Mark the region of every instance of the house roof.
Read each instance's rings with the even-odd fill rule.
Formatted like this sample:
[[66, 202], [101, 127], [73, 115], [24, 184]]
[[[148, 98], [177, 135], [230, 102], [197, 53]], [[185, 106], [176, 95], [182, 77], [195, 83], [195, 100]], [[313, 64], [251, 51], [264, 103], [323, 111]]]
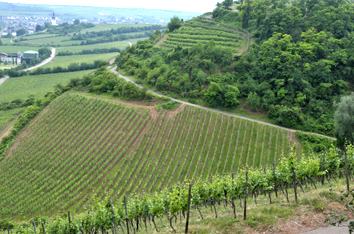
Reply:
[[38, 54], [38, 52], [34, 51], [26, 51], [23, 53], [28, 54]]

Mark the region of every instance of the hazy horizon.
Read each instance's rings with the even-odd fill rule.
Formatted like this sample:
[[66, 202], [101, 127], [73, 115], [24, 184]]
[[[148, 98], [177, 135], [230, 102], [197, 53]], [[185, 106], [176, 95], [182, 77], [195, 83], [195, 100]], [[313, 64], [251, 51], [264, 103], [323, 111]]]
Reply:
[[8, 0], [6, 1], [0, 1], [2, 2], [17, 3], [34, 4], [57, 5], [67, 5], [90, 6], [106, 7], [123, 8], [138, 8], [155, 9], [177, 11], [182, 11], [203, 13], [212, 11], [218, 1], [216, 0], [193, 1], [181, 0], [175, 2], [156, 0], [149, 1], [137, 0], [133, 2], [127, 1], [117, 1], [113, 2], [108, 0], [102, 0], [98, 2], [89, 0], [90, 1], [80, 0], [75, 1], [65, 0], [61, 0], [60, 2], [52, 0]]

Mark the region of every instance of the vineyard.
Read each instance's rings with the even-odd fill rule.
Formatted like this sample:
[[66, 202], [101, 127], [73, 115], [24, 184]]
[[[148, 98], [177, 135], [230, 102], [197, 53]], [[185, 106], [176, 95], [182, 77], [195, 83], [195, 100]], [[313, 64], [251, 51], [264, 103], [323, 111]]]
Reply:
[[176, 30], [172, 33], [169, 33], [168, 36], [160, 45], [164, 47], [171, 48], [175, 47], [179, 45], [183, 47], [190, 47], [198, 43], [206, 43], [212, 41], [217, 45], [231, 48], [234, 50], [239, 49], [243, 47], [247, 44], [247, 34], [238, 30], [229, 27], [202, 17], [198, 17], [185, 23], [184, 26]]
[[[58, 98], [39, 114], [20, 135], [5, 158], [0, 164], [0, 194], [1, 218], [25, 219], [40, 215], [51, 216], [61, 211], [71, 210], [78, 213], [91, 203], [93, 194], [102, 197], [110, 191], [115, 202], [124, 195], [132, 194], [151, 193], [171, 186], [188, 178], [195, 180], [200, 177], [209, 179], [216, 174], [222, 175], [240, 171], [246, 164], [252, 167], [267, 165], [279, 160], [282, 154], [289, 155], [291, 146], [296, 142], [294, 133], [285, 130], [192, 107], [182, 105], [175, 111], [156, 111], [154, 107], [146, 106], [131, 106], [111, 101], [87, 97], [77, 94], [65, 94]], [[301, 153], [301, 148], [299, 144], [295, 152], [298, 157]]]

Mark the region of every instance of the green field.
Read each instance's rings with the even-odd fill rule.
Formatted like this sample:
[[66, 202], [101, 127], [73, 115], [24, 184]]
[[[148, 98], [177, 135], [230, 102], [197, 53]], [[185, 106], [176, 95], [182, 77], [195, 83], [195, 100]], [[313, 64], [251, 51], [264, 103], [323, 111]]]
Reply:
[[5, 63], [0, 63], [0, 70], [8, 69], [16, 67], [16, 65], [11, 65], [13, 64], [7, 65], [3, 64]]
[[76, 43], [80, 43], [80, 41], [70, 41], [71, 37], [63, 36], [58, 36], [56, 37], [45, 37], [37, 38], [29, 40], [27, 40], [20, 43], [23, 43], [37, 45], [37, 46], [51, 44], [49, 45], [53, 44], [58, 45], [62, 45], [62, 43], [66, 44], [68, 41], [72, 42], [70, 44]]
[[106, 53], [102, 54], [98, 54], [82, 55], [62, 56], [57, 56], [50, 62], [40, 67], [43, 68], [48, 68], [48, 67], [52, 68], [58, 66], [64, 67], [68, 67], [70, 63], [80, 63], [84, 62], [88, 63], [92, 63], [97, 60], [102, 60], [107, 61], [112, 58], [116, 57], [119, 53]]
[[[62, 52], [66, 52], [66, 51], [75, 53], [80, 52], [84, 50], [102, 49], [105, 48], [109, 49], [112, 48], [117, 48], [123, 50], [130, 45], [127, 42], [127, 41], [118, 41], [116, 42], [103, 43], [99, 44], [89, 45], [75, 46], [59, 47], [56, 49], [56, 53]], [[134, 43], [132, 41], [132, 40], [127, 40], [130, 42]], [[145, 39], [147, 38], [142, 38]]]
[[[114, 199], [130, 194], [156, 191], [189, 178], [193, 179], [198, 177], [209, 178], [217, 173], [226, 174], [238, 171], [247, 164], [254, 167], [270, 164], [281, 157], [282, 153], [288, 155], [295, 133], [273, 127], [188, 106], [179, 107], [176, 112], [166, 111], [157, 112], [154, 108], [144, 106], [134, 107], [110, 101], [66, 93], [54, 101], [32, 121], [17, 140], [6, 159], [0, 163], [0, 207], [0, 215], [7, 218], [24, 219], [39, 215], [50, 216], [59, 212], [70, 210], [76, 213], [82, 211], [85, 206], [89, 204], [94, 193], [101, 197], [110, 190]], [[298, 148], [298, 154], [302, 149]]]
[[36, 34], [29, 34], [22, 36], [18, 37], [21, 38], [23, 38], [28, 40], [32, 40], [41, 38], [56, 37], [56, 34], [52, 34], [40, 33], [39, 34], [35, 33]]
[[6, 46], [0, 46], [0, 51], [8, 54], [13, 53], [22, 52], [23, 54], [23, 52], [31, 50], [38, 51], [39, 47], [29, 46], [12, 46], [8, 45]]
[[35, 98], [42, 98], [46, 93], [54, 90], [54, 86], [60, 83], [61, 84], [65, 85], [73, 78], [81, 78], [85, 74], [92, 72], [92, 70], [88, 70], [84, 71], [72, 72], [64, 73], [48, 74], [32, 76], [26, 76], [15, 78], [10, 78], [0, 86], [0, 102], [10, 102], [15, 99], [19, 99], [26, 100], [30, 95], [34, 95]]
[[0, 111], [0, 138], [2, 135], [6, 130], [6, 126], [8, 122], [15, 118], [15, 116], [22, 112], [25, 108], [16, 108], [18, 109], [14, 109], [5, 111]]
[[179, 45], [183, 47], [190, 47], [198, 43], [204, 44], [210, 41], [214, 41], [215, 44], [220, 46], [232, 48], [234, 50], [240, 49], [245, 46], [246, 34], [234, 28], [229, 27], [213, 21], [212, 20], [208, 20], [202, 17], [197, 17], [185, 23], [184, 26], [168, 34], [168, 36], [160, 45], [164, 47], [171, 48], [175, 47]]
[[116, 29], [126, 27], [141, 27], [146, 25], [140, 24], [98, 24], [100, 25], [95, 25], [95, 27], [91, 28], [89, 28], [81, 30], [81, 33], [92, 32], [104, 31], [108, 31], [112, 29]]

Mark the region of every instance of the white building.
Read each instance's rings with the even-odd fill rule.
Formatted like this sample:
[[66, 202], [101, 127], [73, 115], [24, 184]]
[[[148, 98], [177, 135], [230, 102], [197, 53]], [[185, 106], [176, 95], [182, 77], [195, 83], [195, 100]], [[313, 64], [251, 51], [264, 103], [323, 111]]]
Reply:
[[53, 26], [57, 25], [56, 20], [55, 14], [53, 11], [53, 15], [51, 21], [51, 22]]

